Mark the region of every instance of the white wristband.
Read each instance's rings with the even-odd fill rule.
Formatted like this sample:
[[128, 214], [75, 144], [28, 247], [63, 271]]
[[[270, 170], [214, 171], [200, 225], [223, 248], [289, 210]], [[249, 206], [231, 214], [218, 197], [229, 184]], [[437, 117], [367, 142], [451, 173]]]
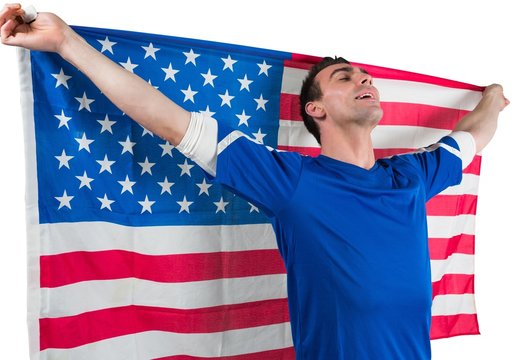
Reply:
[[21, 17], [25, 23], [30, 23], [36, 20], [38, 14], [34, 6], [33, 5], [29, 5], [27, 6], [22, 8], [24, 12], [24, 13]]

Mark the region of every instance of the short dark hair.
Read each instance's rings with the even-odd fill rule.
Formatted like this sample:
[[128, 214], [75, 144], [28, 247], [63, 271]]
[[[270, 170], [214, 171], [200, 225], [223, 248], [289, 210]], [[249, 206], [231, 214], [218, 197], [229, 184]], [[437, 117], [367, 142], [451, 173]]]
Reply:
[[345, 58], [334, 56], [336, 57], [325, 57], [318, 63], [312, 66], [308, 74], [303, 82], [300, 94], [300, 111], [306, 128], [316, 139], [319, 144], [321, 143], [320, 138], [320, 130], [314, 119], [306, 113], [305, 107], [308, 102], [320, 99], [322, 96], [322, 92], [319, 83], [315, 79], [318, 73], [327, 67], [336, 64], [344, 63], [345, 64], [350, 64]]

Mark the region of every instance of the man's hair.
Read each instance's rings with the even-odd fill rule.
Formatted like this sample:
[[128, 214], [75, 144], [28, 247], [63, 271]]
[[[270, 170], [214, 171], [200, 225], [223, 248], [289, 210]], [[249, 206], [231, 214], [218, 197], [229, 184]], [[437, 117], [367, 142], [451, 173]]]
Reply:
[[322, 92], [319, 83], [315, 79], [318, 73], [327, 67], [332, 65], [341, 63], [346, 64], [350, 64], [347, 60], [341, 57], [326, 57], [317, 64], [313, 65], [303, 82], [300, 94], [300, 111], [306, 128], [316, 139], [319, 144], [321, 143], [320, 138], [320, 130], [314, 119], [306, 113], [305, 107], [308, 102], [320, 99], [322, 96]]

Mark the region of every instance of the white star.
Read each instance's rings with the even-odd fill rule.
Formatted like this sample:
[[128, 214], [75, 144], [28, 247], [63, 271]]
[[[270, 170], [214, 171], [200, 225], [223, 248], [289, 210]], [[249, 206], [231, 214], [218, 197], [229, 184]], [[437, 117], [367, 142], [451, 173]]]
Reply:
[[111, 121], [106, 113], [104, 120], [98, 120], [96, 121], [102, 125], [102, 127], [100, 133], [102, 133], [105, 131], [107, 131], [113, 134], [112, 127], [116, 122], [117, 121]]
[[189, 100], [193, 103], [195, 103], [194, 98], [194, 96], [199, 92], [197, 91], [193, 91], [190, 86], [191, 85], [188, 85], [188, 89], [184, 90], [181, 90], [185, 96], [183, 102], [185, 102]]
[[111, 166], [116, 162], [114, 161], [110, 161], [107, 156], [107, 154], [105, 154], [105, 156], [103, 160], [97, 160], [95, 161], [101, 165], [101, 169], [99, 170], [99, 174], [105, 171], [107, 171], [112, 174]]
[[119, 141], [119, 144], [123, 146], [122, 153], [120, 154], [124, 154], [126, 152], [130, 152], [128, 153], [134, 154], [133, 152], [133, 148], [136, 144], [136, 142], [131, 142], [129, 137], [128, 135], [125, 141]]
[[84, 149], [88, 152], [91, 153], [89, 146], [94, 140], [87, 139], [86, 135], [84, 132], [83, 135], [81, 138], [75, 138], [75, 140], [79, 143], [79, 147], [78, 151]]
[[153, 86], [155, 89], [159, 89], [159, 86], [154, 86], [151, 81], [151, 79], [148, 80], [149, 85]]
[[106, 208], [111, 211], [112, 211], [111, 206], [112, 203], [116, 201], [112, 200], [110, 200], [107, 198], [107, 194], [105, 194], [103, 198], [96, 197], [101, 202], [101, 206], [100, 208], [101, 210], [105, 208]]
[[161, 49], [159, 48], [155, 48], [151, 42], [148, 47], [143, 46], [141, 47], [145, 50], [145, 54], [144, 59], [150, 56], [151, 57], [155, 60], [156, 60], [156, 56], [155, 53]]
[[125, 69], [132, 73], [134, 73], [134, 69], [139, 66], [137, 64], [133, 64], [131, 61], [130, 57], [128, 57], [127, 61], [125, 63], [121, 62], [119, 62]]
[[142, 133], [142, 137], [146, 135], [151, 135], [149, 136], [154, 137], [154, 134], [150, 131], [144, 127], [140, 125], [141, 126], [143, 130]]
[[231, 101], [234, 97], [235, 96], [230, 96], [227, 89], [226, 90], [225, 94], [218, 94], [222, 101], [220, 106], [226, 105], [231, 108]]
[[229, 54], [227, 58], [221, 58], [221, 59], [224, 63], [224, 65], [223, 70], [227, 69], [231, 69], [229, 70], [233, 71], [233, 66], [237, 61], [232, 59], [230, 55]]
[[164, 81], [168, 80], [166, 79], [171, 79], [175, 82], [176, 82], [175, 75], [176, 74], [180, 71], [178, 70], [173, 69], [171, 64], [170, 62], [168, 68], [160, 68], [166, 73]]
[[186, 57], [185, 65], [189, 63], [191, 63], [196, 66], [196, 58], [200, 56], [200, 54], [195, 54], [191, 48], [190, 51], [188, 53], [184, 52], [183, 53]]
[[171, 190], [170, 188], [176, 183], [170, 182], [169, 182], [167, 177], [166, 176], [163, 182], [158, 182], [158, 183], [162, 188], [161, 194], [164, 194], [162, 193], [166, 192], [170, 194], [171, 194]]
[[67, 207], [70, 209], [71, 209], [71, 205], [70, 203], [74, 196], [71, 196], [67, 195], [66, 189], [61, 197], [55, 197], [59, 202], [60, 203], [58, 209], [58, 210], [62, 208], [63, 207]]
[[258, 75], [262, 74], [266, 74], [264, 75], [268, 76], [268, 68], [269, 70], [272, 66], [267, 64], [264, 59], [263, 64], [256, 64], [259, 66], [260, 70]]
[[206, 110], [202, 111], [198, 111], [202, 114], [204, 115], [202, 116], [208, 118], [212, 118], [212, 117], [215, 113], [216, 112], [211, 112], [209, 106], [208, 107], [207, 105]]
[[156, 164], [148, 161], [148, 158], [146, 157], [144, 162], [138, 162], [138, 163], [142, 168], [141, 175], [145, 174], [143, 173], [149, 173], [151, 176], [152, 174], [151, 168]]
[[92, 189], [90, 184], [94, 179], [88, 177], [86, 171], [84, 171], [82, 176], [76, 176], [76, 178], [80, 180], [80, 182], [79, 189], [85, 186], [89, 188], [90, 190]]
[[247, 115], [246, 114], [244, 109], [242, 112], [242, 114], [236, 115], [239, 119], [239, 123], [238, 126], [242, 125], [243, 124], [247, 126], [249, 126], [248, 123], [248, 121], [251, 117]]
[[246, 73], [243, 79], [237, 79], [241, 84], [240, 91], [244, 89], [247, 89], [245, 90], [250, 91], [249, 85], [253, 82], [252, 80], [248, 80], [247, 78], [247, 74]]
[[64, 148], [60, 156], [55, 156], [55, 158], [59, 160], [59, 169], [64, 166], [70, 169], [68, 162], [75, 157], [66, 155]]
[[87, 98], [87, 96], [85, 92], [84, 92], [82, 97], [75, 97], [75, 99], [80, 103], [78, 111], [85, 109], [90, 112], [91, 112], [90, 106], [89, 105], [96, 100]]
[[205, 74], [201, 73], [201, 74], [205, 80], [204, 81], [203, 86], [210, 84], [213, 88], [214, 86], [213, 80], [219, 76], [213, 75], [211, 73], [211, 69], [208, 69], [208, 72]]
[[250, 213], [254, 212], [258, 212], [259, 214], [259, 210], [258, 207], [257, 207], [251, 203], [249, 201], [248, 203], [250, 206], [250, 211], [249, 211]]
[[112, 42], [108, 39], [107, 35], [105, 39], [106, 40], [96, 40], [103, 45], [102, 46], [101, 52], [108, 51], [113, 54], [113, 50], [112, 47], [117, 44], [116, 42]]
[[159, 146], [163, 149], [161, 157], [162, 156], [168, 155], [171, 157], [173, 157], [172, 151], [174, 147], [175, 146], [171, 145], [167, 140], [165, 144], [159, 144]]
[[177, 202], [180, 206], [179, 214], [180, 213], [184, 211], [185, 211], [188, 213], [190, 213], [189, 206], [194, 203], [189, 201], [186, 198], [186, 196], [184, 196], [182, 201], [177, 201]]
[[137, 182], [131, 181], [129, 179], [127, 174], [126, 177], [124, 181], [118, 181], [119, 184], [122, 185], [122, 189], [121, 194], [125, 192], [126, 191], [131, 192], [129, 193], [134, 194], [132, 188], [136, 183]]
[[185, 174], [191, 177], [190, 169], [194, 167], [194, 165], [189, 165], [186, 158], [183, 164], [176, 164], [181, 168], [181, 172], [180, 176], [182, 176]]
[[253, 133], [253, 134], [255, 137], [255, 138], [258, 142], [263, 144], [263, 139], [267, 134], [261, 132], [261, 128], [259, 128], [257, 133]]
[[147, 194], [144, 201], [138, 201], [138, 202], [142, 207], [142, 212], [141, 210], [142, 215], [145, 211], [148, 211], [150, 213], [152, 213], [151, 207], [155, 202], [156, 201], [151, 201], [149, 200]]
[[212, 185], [213, 184], [209, 184], [205, 181], [207, 180], [203, 178], [203, 182], [201, 183], [196, 184], [200, 189], [199, 194], [197, 195], [202, 195], [203, 193], [209, 196], [209, 192], [208, 190]]
[[269, 100], [264, 99], [262, 94], [261, 93], [260, 98], [256, 99], [253, 99], [257, 102], [257, 106], [256, 110], [260, 109], [260, 108], [266, 111], [265, 106], [265, 105]]
[[229, 203], [224, 201], [222, 195], [220, 199], [218, 202], [213, 202], [216, 206], [217, 207], [216, 212], [217, 214], [220, 210], [221, 211], [225, 213], [226, 213], [225, 208]]
[[59, 128], [63, 126], [64, 126], [68, 129], [69, 129], [68, 122], [73, 118], [65, 116], [64, 111], [65, 110], [62, 110], [60, 115], [53, 115], [60, 121], [58, 127]]
[[67, 82], [67, 81], [73, 77], [66, 75], [65, 75], [62, 68], [61, 68], [59, 73], [57, 74], [50, 74], [57, 80], [55, 86], [56, 88], [61, 85], [62, 85], [68, 89], [69, 89]]

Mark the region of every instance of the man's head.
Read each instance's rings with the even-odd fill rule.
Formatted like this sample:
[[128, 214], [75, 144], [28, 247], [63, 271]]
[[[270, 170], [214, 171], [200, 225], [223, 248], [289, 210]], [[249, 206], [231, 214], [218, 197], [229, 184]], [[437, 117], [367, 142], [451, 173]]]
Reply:
[[329, 115], [337, 121], [346, 118], [352, 121], [361, 121], [365, 124], [376, 124], [383, 114], [379, 104], [379, 96], [377, 90], [372, 85], [372, 78], [365, 70], [352, 65], [342, 57], [326, 57], [311, 68], [303, 83], [300, 95], [300, 109], [305, 126], [320, 144], [321, 140], [319, 121]]

